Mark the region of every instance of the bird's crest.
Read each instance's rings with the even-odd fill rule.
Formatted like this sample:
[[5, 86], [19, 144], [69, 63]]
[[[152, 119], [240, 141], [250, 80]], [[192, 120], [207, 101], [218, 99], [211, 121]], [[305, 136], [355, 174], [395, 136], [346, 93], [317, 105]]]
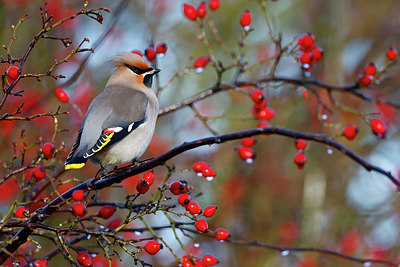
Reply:
[[126, 52], [121, 52], [123, 53], [119, 53], [111, 59], [112, 64], [116, 67], [118, 67], [126, 64], [134, 66], [142, 70], [146, 70], [150, 68], [150, 67], [142, 57], [134, 53]]

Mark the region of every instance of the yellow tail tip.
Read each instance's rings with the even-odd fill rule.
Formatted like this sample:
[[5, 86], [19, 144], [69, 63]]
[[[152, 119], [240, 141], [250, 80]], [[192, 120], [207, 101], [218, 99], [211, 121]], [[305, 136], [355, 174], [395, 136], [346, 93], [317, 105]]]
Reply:
[[74, 164], [69, 164], [65, 166], [65, 170], [74, 169], [78, 169], [82, 168], [85, 164], [86, 163], [72, 163]]

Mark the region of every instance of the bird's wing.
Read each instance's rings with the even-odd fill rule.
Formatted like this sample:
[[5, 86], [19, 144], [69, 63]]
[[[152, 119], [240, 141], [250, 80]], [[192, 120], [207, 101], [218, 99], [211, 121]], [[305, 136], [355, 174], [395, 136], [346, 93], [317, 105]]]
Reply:
[[[86, 161], [87, 160], [79, 160], [79, 157], [74, 157], [76, 151], [79, 146], [81, 138], [83, 127], [81, 126], [78, 132], [77, 137], [69, 154], [66, 160], [65, 165], [66, 170], [71, 169], [80, 168], [84, 166]], [[83, 122], [82, 125], [84, 124]]]
[[86, 151], [83, 157], [88, 158], [105, 148], [110, 146], [120, 141], [131, 133], [145, 121], [148, 102], [147, 96], [142, 92], [126, 88], [113, 89], [113, 95], [109, 97], [107, 102], [111, 106], [112, 110], [102, 124], [102, 132], [94, 145]]

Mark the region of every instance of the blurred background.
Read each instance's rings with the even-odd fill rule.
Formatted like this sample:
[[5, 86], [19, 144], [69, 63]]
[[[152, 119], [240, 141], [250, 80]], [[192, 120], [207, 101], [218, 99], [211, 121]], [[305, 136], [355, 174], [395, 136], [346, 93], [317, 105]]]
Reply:
[[[218, 205], [218, 212], [208, 221], [210, 229], [223, 227], [229, 230], [233, 238], [258, 241], [283, 246], [302, 246], [326, 248], [359, 257], [397, 261], [399, 256], [399, 200], [395, 187], [385, 176], [369, 172], [338, 151], [317, 143], [309, 143], [306, 150], [307, 162], [303, 170], [299, 170], [292, 161], [296, 151], [293, 140], [282, 136], [256, 136], [257, 142], [254, 149], [258, 156], [252, 164], [247, 164], [238, 157], [234, 149], [239, 145], [239, 141], [197, 149], [185, 153], [167, 162], [179, 169], [191, 168], [195, 161], [206, 160], [218, 174], [211, 183], [189, 171], [175, 172], [170, 180], [186, 180], [195, 186], [194, 193], [204, 193], [197, 199], [201, 206]], [[109, 7], [111, 14], [104, 13], [103, 25], [83, 16], [68, 22], [52, 33], [57, 36], [69, 36], [73, 43], [67, 48], [56, 40], [40, 40], [25, 64], [24, 73], [45, 72], [55, 61], [63, 58], [86, 37], [91, 41], [82, 47], [89, 48], [112, 26], [111, 30], [90, 57], [79, 78], [70, 79], [80, 66], [86, 54], [82, 52], [56, 69], [56, 73], [65, 75], [66, 79], [43, 78], [39, 83], [36, 79], [23, 79], [15, 90], [24, 90], [24, 97], [10, 97], [1, 113], [13, 112], [19, 104], [24, 103], [22, 115], [30, 115], [57, 110], [57, 106], [71, 114], [58, 117], [59, 128], [68, 130], [59, 133], [55, 141], [56, 147], [64, 143], [67, 148], [48, 165], [55, 167], [62, 165], [72, 144], [82, 119], [76, 107], [84, 113], [90, 102], [104, 87], [112, 70], [107, 61], [119, 51], [145, 50], [150, 44], [167, 43], [168, 49], [165, 58], [157, 58], [157, 64], [161, 71], [153, 87], [163, 86], [178, 72], [184, 73], [159, 93], [160, 105], [164, 107], [181, 101], [213, 86], [217, 79], [215, 69], [209, 66], [200, 75], [187, 65], [197, 56], [208, 55], [208, 49], [198, 37], [198, 25], [183, 16], [183, 4], [188, 3], [197, 7], [201, 1], [160, 0], [130, 1], [114, 15], [121, 1], [92, 1], [88, 2], [90, 8]], [[354, 83], [367, 63], [374, 62], [378, 70], [387, 64], [385, 52], [400, 39], [400, 1], [338, 0], [332, 1], [282, 0], [267, 2], [267, 10], [274, 36], [281, 32], [284, 46], [305, 32], [314, 34], [317, 45], [324, 50], [324, 57], [311, 72], [313, 77], [331, 84], [342, 85]], [[400, 151], [398, 110], [388, 105], [363, 101], [347, 94], [333, 93], [336, 101], [366, 114], [378, 113], [389, 129], [386, 139], [380, 140], [372, 134], [368, 122], [360, 116], [332, 107], [333, 113], [321, 111], [333, 126], [320, 128], [317, 118], [316, 100], [312, 93], [307, 99], [298, 87], [272, 82], [266, 91], [269, 106], [277, 112], [270, 124], [289, 129], [326, 134], [340, 142], [370, 162], [392, 172], [397, 177], [399, 172]], [[285, 257], [275, 250], [224, 243], [197, 235], [194, 240], [183, 238], [187, 249], [198, 256], [211, 253], [221, 261], [220, 266], [356, 266], [356, 263], [316, 253], [291, 253]], [[245, 61], [252, 65], [274, 55], [275, 48], [269, 37], [262, 10], [258, 1], [222, 0], [219, 10], [208, 11], [228, 51], [238, 52], [242, 29], [238, 21], [245, 10], [251, 10], [253, 31], [249, 34], [242, 49]], [[256, 127], [257, 121], [250, 119], [251, 99], [243, 94], [233, 90], [217, 94], [195, 104], [201, 115], [215, 118], [209, 121], [210, 127], [220, 134]], [[144, 158], [157, 156], [184, 142], [212, 135], [188, 107], [159, 118], [154, 138]], [[0, 44], [9, 44], [12, 31], [10, 27], [27, 13], [30, 17], [19, 29], [11, 50], [13, 57], [21, 57], [35, 34], [41, 29], [40, 8], [42, 1], [2, 0], [0, 6]], [[50, 141], [54, 133], [54, 118], [45, 117], [26, 122], [0, 122], [0, 162], [9, 162], [14, 146], [21, 150], [23, 143], [32, 144], [41, 137], [44, 142]], [[400, 103], [398, 65], [386, 70], [384, 83], [362, 90], [367, 94]], [[84, 2], [77, 1], [50, 0], [48, 8], [55, 21], [78, 11]], [[61, 181], [72, 181], [58, 187], [61, 192], [95, 175], [98, 169], [89, 163], [83, 170], [66, 172], [60, 177]], [[0, 186], [0, 212], [4, 217], [20, 188], [15, 180], [10, 180]], [[131, 177], [121, 187], [100, 191], [101, 199], [116, 201], [124, 194], [135, 193], [136, 177]], [[278, 66], [277, 75], [295, 78], [302, 78], [301, 66], [293, 57], [284, 56]], [[143, 258], [157, 266], [174, 266], [174, 257], [165, 249], [153, 257], [142, 254]], [[207, 24], [205, 30], [213, 46], [214, 56], [226, 66], [234, 63], [216, 43]], [[268, 73], [269, 65], [263, 64], [241, 75], [240, 80], [259, 78]], [[352, 143], [340, 134], [346, 124], [356, 124], [360, 132]], [[53, 89], [60, 85], [69, 95], [74, 105], [62, 103], [55, 97]], [[174, 240], [172, 232], [166, 230], [162, 233], [180, 257], [185, 254]], [[229, 84], [234, 79], [237, 69], [233, 68], [222, 75], [222, 81]], [[164, 216], [153, 216], [150, 220], [153, 225], [163, 225], [168, 222]], [[129, 266], [130, 256], [121, 252], [122, 262], [116, 262], [115, 266]], [[154, 170], [159, 184], [167, 170], [160, 167]], [[27, 153], [27, 159], [37, 154], [41, 146], [36, 146]], [[49, 262], [49, 266], [57, 266], [57, 259], [64, 260], [61, 254]], [[329, 103], [326, 91], [320, 90], [321, 96]], [[2, 74], [8, 68], [8, 64], [0, 64]], [[43, 248], [40, 254], [46, 255], [46, 244], [42, 244]], [[39, 201], [31, 210], [45, 203]], [[57, 223], [58, 218], [48, 223]], [[5, 49], [0, 54], [6, 56]]]

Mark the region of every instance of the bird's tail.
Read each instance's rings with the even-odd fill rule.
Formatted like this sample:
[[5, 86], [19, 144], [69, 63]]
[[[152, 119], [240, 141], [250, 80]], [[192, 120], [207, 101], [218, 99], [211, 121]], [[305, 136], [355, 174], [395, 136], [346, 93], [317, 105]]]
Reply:
[[82, 156], [76, 155], [72, 157], [67, 159], [65, 163], [65, 170], [74, 169], [79, 169], [83, 167], [86, 164], [87, 158], [85, 158]]

